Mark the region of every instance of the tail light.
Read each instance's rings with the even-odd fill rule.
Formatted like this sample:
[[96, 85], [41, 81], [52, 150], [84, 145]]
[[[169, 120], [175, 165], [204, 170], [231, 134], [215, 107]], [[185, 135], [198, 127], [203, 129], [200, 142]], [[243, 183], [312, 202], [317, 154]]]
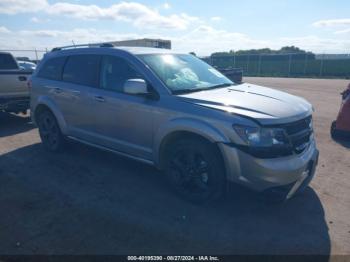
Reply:
[[345, 90], [345, 91], [341, 93], [342, 97], [343, 101], [344, 100], [350, 95], [350, 89], [349, 89]]

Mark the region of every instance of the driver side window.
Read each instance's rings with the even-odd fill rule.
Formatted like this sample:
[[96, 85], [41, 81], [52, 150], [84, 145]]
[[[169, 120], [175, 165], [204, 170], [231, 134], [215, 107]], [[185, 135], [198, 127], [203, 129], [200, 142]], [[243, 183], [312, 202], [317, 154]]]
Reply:
[[118, 92], [123, 92], [124, 83], [129, 79], [136, 79], [143, 78], [141, 74], [136, 71], [127, 61], [121, 58], [113, 56], [103, 56], [102, 58], [100, 70], [100, 88], [107, 90], [110, 90]]

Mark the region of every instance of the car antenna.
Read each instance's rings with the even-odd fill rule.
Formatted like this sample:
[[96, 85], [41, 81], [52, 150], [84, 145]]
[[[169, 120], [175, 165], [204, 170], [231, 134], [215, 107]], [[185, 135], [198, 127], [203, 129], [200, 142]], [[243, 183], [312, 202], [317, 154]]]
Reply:
[[72, 40], [73, 46], [76, 47], [74, 40]]

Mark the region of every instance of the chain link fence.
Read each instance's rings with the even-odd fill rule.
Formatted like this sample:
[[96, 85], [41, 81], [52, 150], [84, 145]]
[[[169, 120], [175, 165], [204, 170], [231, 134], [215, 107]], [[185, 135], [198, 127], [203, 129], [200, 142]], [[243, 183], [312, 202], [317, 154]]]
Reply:
[[[291, 53], [287, 54], [257, 54], [223, 55], [214, 55], [209, 57], [201, 58], [206, 62], [220, 69], [229, 69], [234, 68], [243, 69], [243, 76], [288, 77], [303, 77], [336, 78], [345, 78], [350, 79], [350, 54], [321, 54], [317, 55], [310, 53]], [[17, 60], [24, 61], [31, 61], [36, 63], [42, 59], [44, 55], [48, 50], [31, 49], [25, 50], [0, 50], [0, 52], [10, 52]]]
[[238, 55], [219, 55], [203, 58], [208, 63], [220, 69], [239, 68], [243, 70], [244, 76], [258, 76], [281, 77], [299, 77], [342, 78], [350, 79], [350, 54], [338, 55], [327, 54], [315, 55], [311, 53], [293, 53], [289, 54], [260, 54]]
[[7, 52], [12, 54], [17, 60], [22, 61], [28, 61], [32, 62], [37, 63], [43, 58], [44, 54], [48, 52], [48, 50], [29, 49], [27, 50], [23, 49], [23, 50], [14, 49], [2, 50], [0, 48], [0, 52]]

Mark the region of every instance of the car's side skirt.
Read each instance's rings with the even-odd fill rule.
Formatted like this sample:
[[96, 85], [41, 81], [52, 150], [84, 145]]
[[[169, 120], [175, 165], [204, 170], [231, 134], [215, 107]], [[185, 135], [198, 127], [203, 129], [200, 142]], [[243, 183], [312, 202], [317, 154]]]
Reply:
[[122, 152], [106, 147], [89, 142], [76, 137], [68, 136], [69, 139], [94, 147], [105, 151], [111, 152], [118, 155], [132, 159], [149, 165], [154, 166], [154, 162], [153, 161], [138, 157]]

